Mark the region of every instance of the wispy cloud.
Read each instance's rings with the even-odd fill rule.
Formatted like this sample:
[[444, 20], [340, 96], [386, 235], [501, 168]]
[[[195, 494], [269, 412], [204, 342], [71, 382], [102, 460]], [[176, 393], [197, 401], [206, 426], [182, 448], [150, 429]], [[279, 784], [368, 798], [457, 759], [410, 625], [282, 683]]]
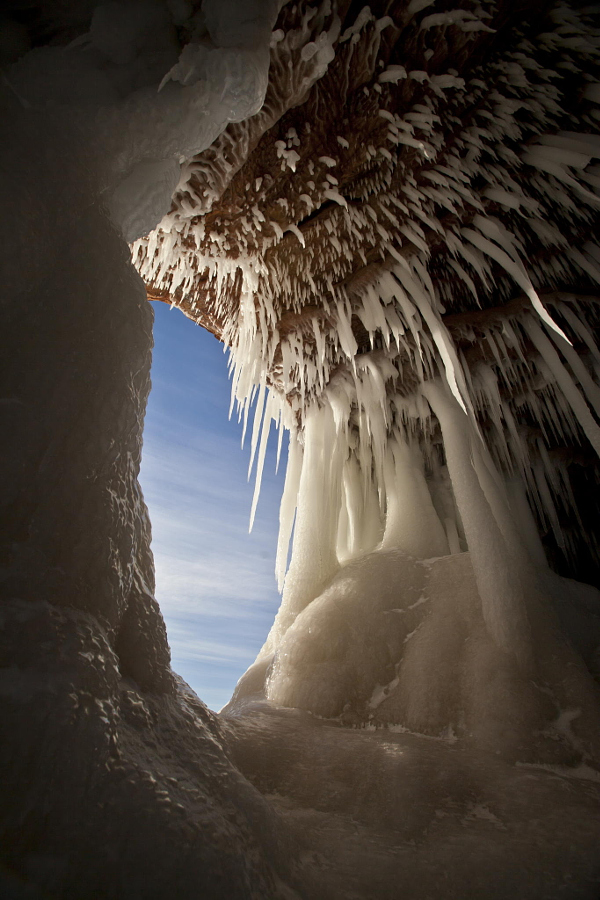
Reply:
[[249, 655], [246, 647], [233, 645], [227, 642], [220, 642], [213, 640], [203, 640], [190, 633], [182, 623], [175, 623], [171, 629], [171, 640], [175, 642], [177, 649], [177, 655], [180, 660], [191, 661], [195, 662], [199, 661], [219, 663], [247, 665]]

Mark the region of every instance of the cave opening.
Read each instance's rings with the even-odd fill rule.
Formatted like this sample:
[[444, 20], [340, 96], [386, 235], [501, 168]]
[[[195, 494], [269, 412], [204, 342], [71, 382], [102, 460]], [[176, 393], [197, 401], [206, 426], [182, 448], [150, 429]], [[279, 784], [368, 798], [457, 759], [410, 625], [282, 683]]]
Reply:
[[[596, 900], [599, 882], [600, 602], [595, 580], [600, 429], [600, 351], [598, 346], [600, 33], [595, 9], [535, 0], [524, 9], [507, 2], [337, 2], [91, 0], [83, 11], [60, 2], [48, 17], [15, 15], [7, 28], [32, 30], [0, 82], [0, 109], [9, 126], [0, 150], [3, 198], [3, 442], [2, 649], [0, 767], [11, 774], [1, 798], [1, 888], [19, 897], [264, 898], [315, 900], [450, 897]], [[152, 343], [151, 298], [166, 299], [230, 349], [233, 392], [247, 426], [257, 473], [263, 472], [272, 424], [290, 434], [275, 567], [284, 593], [272, 629], [220, 715], [213, 714], [174, 670], [155, 588], [148, 515], [138, 480]]]
[[266, 637], [280, 602], [274, 574], [279, 500], [283, 486], [283, 472], [276, 473], [276, 446], [268, 446], [260, 503], [252, 532], [248, 528], [253, 489], [248, 471], [249, 447], [240, 448], [242, 425], [235, 415], [228, 417], [231, 386], [222, 345], [209, 333], [164, 303], [154, 302], [152, 384], [145, 416], [140, 481], [152, 525], [152, 549], [156, 574], [156, 596], [166, 623], [173, 667], [213, 711], [226, 705], [238, 680], [255, 658]]

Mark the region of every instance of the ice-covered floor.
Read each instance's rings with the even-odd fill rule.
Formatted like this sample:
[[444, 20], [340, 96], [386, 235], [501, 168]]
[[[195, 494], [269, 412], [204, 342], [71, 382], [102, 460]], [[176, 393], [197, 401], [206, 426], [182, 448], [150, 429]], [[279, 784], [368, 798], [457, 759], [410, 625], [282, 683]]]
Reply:
[[464, 747], [460, 741], [447, 741], [385, 729], [352, 729], [298, 710], [278, 708], [264, 702], [250, 701], [223, 715], [222, 722], [229, 733], [235, 764], [273, 805], [289, 838], [290, 853], [295, 857], [296, 890], [308, 900], [483, 900], [597, 900], [600, 895], [600, 774], [584, 767], [563, 770], [508, 763], [498, 756]]

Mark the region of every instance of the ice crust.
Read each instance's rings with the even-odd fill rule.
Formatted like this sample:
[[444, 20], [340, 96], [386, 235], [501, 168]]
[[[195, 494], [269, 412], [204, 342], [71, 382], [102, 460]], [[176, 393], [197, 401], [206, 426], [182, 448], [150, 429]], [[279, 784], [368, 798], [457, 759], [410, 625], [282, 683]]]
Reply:
[[525, 900], [596, 899], [600, 789], [594, 771], [577, 767], [512, 765], [495, 753], [464, 748], [448, 734], [441, 739], [421, 736], [396, 727], [349, 728], [299, 711], [255, 703], [222, 718], [229, 735], [234, 759], [247, 777], [265, 794], [277, 812], [282, 828], [288, 828], [300, 853], [299, 867], [304, 879], [306, 895], [315, 900], [378, 900], [405, 896], [415, 900], [505, 900], [513, 896]]
[[[257, 0], [253, 3], [234, 0], [205, 0], [192, 21], [192, 6], [163, 3], [159, 0], [111, 1], [96, 6], [89, 33], [67, 47], [45, 48], [28, 53], [11, 69], [10, 82], [17, 95], [32, 109], [44, 108], [68, 120], [67, 139], [74, 141], [74, 128], [98, 168], [102, 202], [127, 241], [133, 241], [151, 231], [167, 213], [185, 161], [212, 144], [228, 123], [245, 119], [260, 110], [267, 87], [271, 30], [279, 9], [278, 0]], [[174, 25], [195, 28], [196, 39], [179, 51]]]
[[[581, 657], [590, 665], [598, 637], [598, 618], [589, 612], [600, 600], [596, 590], [549, 574], [542, 585], [532, 586], [526, 600], [527, 624], [536, 641], [525, 661], [515, 663], [514, 650], [503, 650], [486, 620], [480, 584], [469, 552], [422, 561], [397, 550], [379, 550], [344, 565], [320, 594], [297, 615], [278, 644], [267, 677], [266, 696], [274, 705], [304, 709], [347, 725], [398, 726], [412, 732], [444, 739], [451, 737], [513, 760], [570, 765], [575, 758], [596, 758], [600, 734], [597, 693]], [[555, 621], [570, 606], [575, 617], [566, 627], [566, 639], [557, 636]], [[578, 709], [567, 732], [560, 725], [563, 709]], [[587, 621], [587, 645], [580, 628]], [[239, 694], [232, 705], [244, 703]]]

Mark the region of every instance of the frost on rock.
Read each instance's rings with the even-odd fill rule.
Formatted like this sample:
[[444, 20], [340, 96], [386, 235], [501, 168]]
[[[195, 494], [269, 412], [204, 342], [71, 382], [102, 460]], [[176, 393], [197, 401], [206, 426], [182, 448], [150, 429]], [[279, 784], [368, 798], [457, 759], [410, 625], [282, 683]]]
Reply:
[[[567, 591], [597, 637], [599, 608], [566, 586], [546, 563], [546, 550], [565, 572], [583, 551], [590, 569], [598, 555], [597, 535], [579, 510], [571, 464], [574, 452], [586, 460], [589, 488], [596, 486], [600, 448], [600, 356], [596, 341], [600, 252], [595, 235], [600, 197], [598, 116], [599, 34], [592, 10], [575, 11], [560, 3], [535, 22], [521, 23], [515, 10], [504, 21], [480, 6], [437, 12], [419, 1], [391, 18], [365, 6], [358, 14], [330, 1], [282, 7], [271, 49], [269, 84], [261, 112], [224, 130], [212, 146], [186, 161], [170, 210], [158, 227], [132, 244], [133, 259], [152, 297], [172, 302], [223, 340], [230, 352], [233, 403], [246, 426], [256, 396], [251, 453], [257, 457], [257, 492], [270, 427], [291, 431], [277, 562], [283, 602], [249, 682], [275, 702], [357, 722], [381, 721], [434, 734], [451, 733], [491, 745], [494, 724], [477, 726], [476, 669], [505, 672], [499, 721], [523, 714], [518, 746], [554, 757], [555, 745], [533, 735], [561, 704], [582, 701], [580, 756], [599, 757], [600, 723], [591, 677], [585, 667], [567, 688], [550, 663], [551, 650], [571, 667], [569, 646], [550, 625]], [[408, 584], [422, 561], [430, 559], [428, 603], [407, 615], [408, 590], [390, 596], [384, 571], [398, 564], [398, 584]], [[435, 573], [448, 570], [464, 580], [466, 609], [443, 612], [443, 578]], [[446, 704], [443, 684], [466, 666], [473, 673]], [[467, 663], [461, 644], [471, 634], [474, 652]], [[387, 683], [386, 700], [370, 706], [369, 699]], [[586, 651], [588, 668], [598, 667], [597, 657]], [[545, 686], [536, 693], [526, 686], [533, 680]], [[402, 631], [417, 616], [417, 631]], [[250, 690], [241, 679], [237, 699]], [[422, 696], [422, 717], [413, 712]]]
[[[138, 0], [132, 3], [119, 2], [101, 3], [94, 8], [89, 31], [67, 46], [47, 47], [26, 55], [11, 69], [10, 86], [23, 103], [34, 109], [51, 108], [55, 117], [65, 119], [65, 140], [74, 141], [74, 123], [92, 163], [98, 165], [102, 202], [128, 242], [149, 233], [168, 211], [172, 196], [182, 177], [182, 167], [189, 158], [211, 145], [229, 123], [243, 120], [260, 110], [267, 86], [271, 29], [278, 11], [277, 0], [251, 4], [205, 0], [200, 11], [189, 4], [169, 4], [153, 0]], [[189, 39], [182, 47], [176, 28]]]

